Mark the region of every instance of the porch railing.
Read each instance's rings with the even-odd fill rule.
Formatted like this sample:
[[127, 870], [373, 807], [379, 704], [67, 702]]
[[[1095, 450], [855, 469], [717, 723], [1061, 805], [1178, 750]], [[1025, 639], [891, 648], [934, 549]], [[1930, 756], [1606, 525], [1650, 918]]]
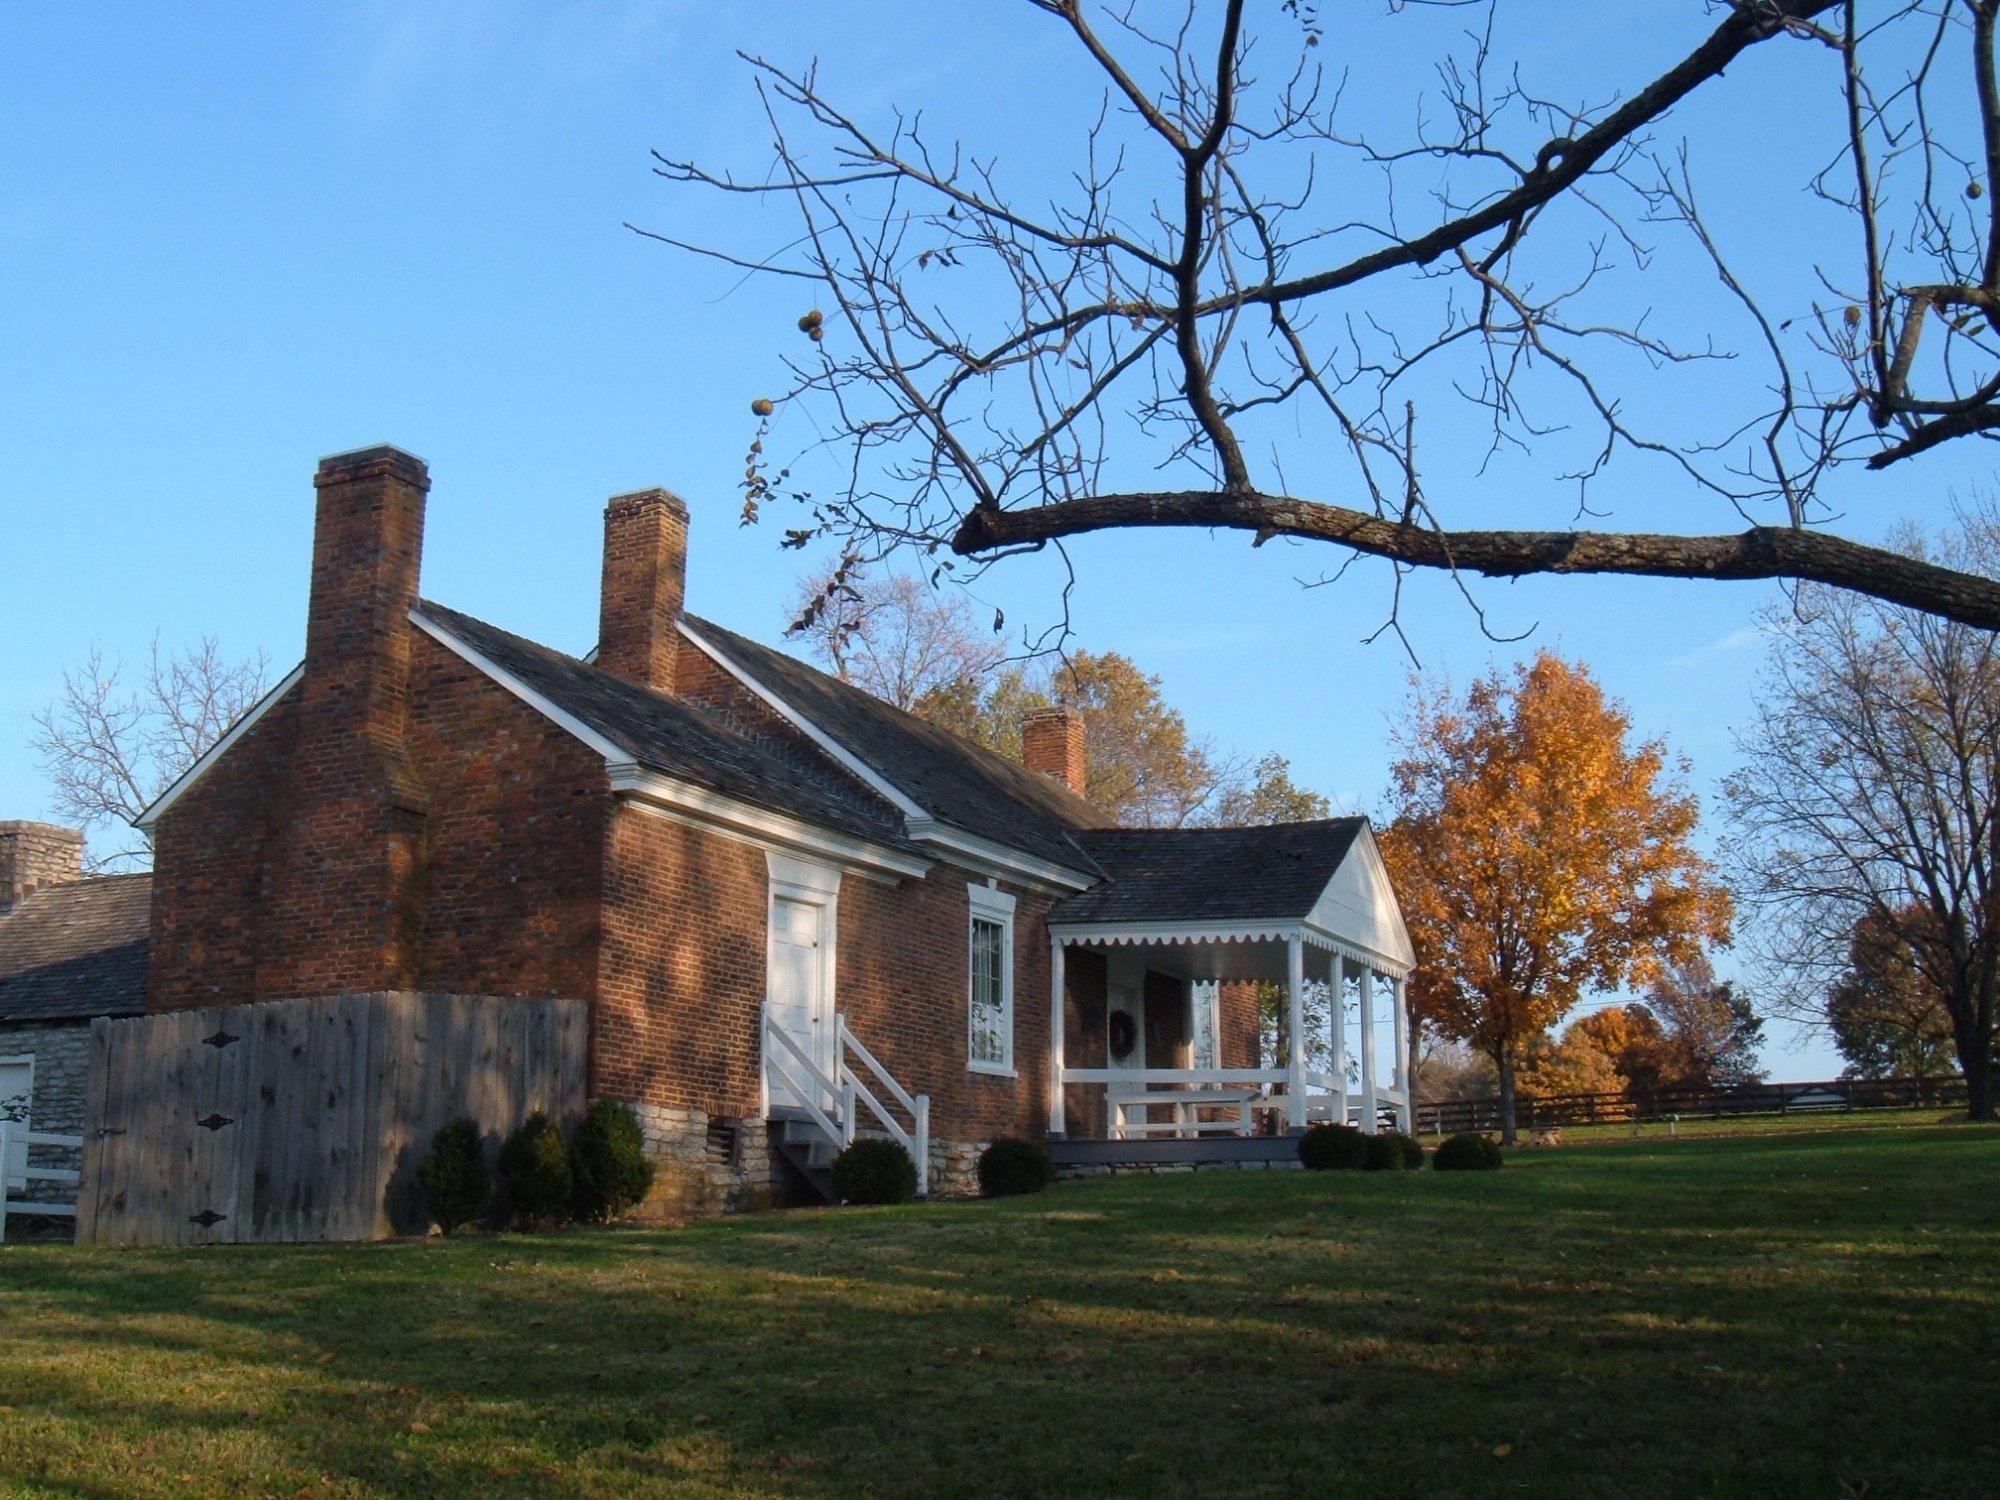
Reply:
[[[1138, 1127], [1124, 1124], [1121, 1107], [1140, 1108], [1181, 1102], [1168, 1097], [1166, 1090], [1183, 1090], [1196, 1095], [1204, 1090], [1254, 1088], [1260, 1092], [1251, 1109], [1290, 1111], [1292, 1074], [1285, 1068], [1065, 1068], [1059, 1074], [1060, 1085], [1101, 1085], [1107, 1088], [1107, 1132], [1116, 1140], [1130, 1128], [1153, 1134], [1164, 1126]], [[1346, 1087], [1333, 1074], [1311, 1069], [1304, 1074], [1304, 1115], [1308, 1121], [1340, 1119], [1371, 1128], [1365, 1091]], [[1410, 1106], [1406, 1090], [1377, 1084], [1374, 1094], [1377, 1112], [1395, 1109], [1407, 1120]], [[1226, 1103], [1193, 1099], [1186, 1101], [1195, 1108], [1227, 1108]], [[1120, 1104], [1119, 1091], [1135, 1096]], [[1216, 1124], [1204, 1121], [1205, 1129], [1213, 1133]]]
[[47, 1147], [64, 1149], [81, 1155], [84, 1145], [82, 1136], [24, 1130], [18, 1123], [0, 1119], [0, 1240], [4, 1240], [7, 1216], [11, 1213], [75, 1219], [77, 1211], [75, 1202], [24, 1201], [13, 1196], [16, 1183], [25, 1194], [30, 1180], [77, 1186], [82, 1181], [78, 1170], [28, 1165], [17, 1170], [11, 1166], [11, 1157], [16, 1147]]
[[[853, 1033], [842, 1013], [833, 1017], [836, 1041], [831, 1076], [814, 1061], [794, 1037], [775, 1021], [767, 1001], [761, 1013], [767, 1114], [772, 1101], [772, 1082], [782, 1084], [790, 1099], [837, 1148], [853, 1143], [860, 1123], [857, 1104], [864, 1104], [883, 1133], [903, 1147], [915, 1163], [919, 1195], [928, 1195], [930, 1104], [927, 1094], [910, 1094]], [[877, 1094], [876, 1087], [902, 1108], [911, 1121], [907, 1128]], [[820, 1099], [834, 1101], [831, 1113], [821, 1105]], [[875, 1085], [863, 1080], [862, 1069]], [[849, 1057], [861, 1065], [857, 1071]]]

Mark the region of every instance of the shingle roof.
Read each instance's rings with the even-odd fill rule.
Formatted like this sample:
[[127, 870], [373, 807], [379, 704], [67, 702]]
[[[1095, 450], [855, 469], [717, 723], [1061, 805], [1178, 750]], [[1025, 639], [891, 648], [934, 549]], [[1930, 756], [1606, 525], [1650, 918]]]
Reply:
[[1077, 840], [1109, 874], [1105, 883], [1062, 899], [1050, 913], [1050, 922], [1159, 921], [1217, 922], [1264, 919], [1304, 919], [1341, 864], [1367, 820], [1352, 816], [1317, 821], [1249, 827], [1160, 829], [1101, 829], [1078, 832]]
[[696, 703], [651, 691], [584, 662], [433, 602], [423, 601], [418, 608], [428, 620], [627, 753], [636, 763], [757, 806], [789, 814], [896, 849], [913, 850], [893, 812], [833, 765], [815, 766], [743, 731]]
[[98, 877], [42, 889], [0, 911], [0, 1021], [62, 1020], [140, 1013], [145, 1009], [151, 885], [150, 873]]
[[1107, 815], [1057, 782], [794, 659], [705, 620], [690, 616], [684, 620], [701, 638], [927, 812], [960, 829], [1089, 875], [1098, 871], [1074, 832], [1106, 826]]

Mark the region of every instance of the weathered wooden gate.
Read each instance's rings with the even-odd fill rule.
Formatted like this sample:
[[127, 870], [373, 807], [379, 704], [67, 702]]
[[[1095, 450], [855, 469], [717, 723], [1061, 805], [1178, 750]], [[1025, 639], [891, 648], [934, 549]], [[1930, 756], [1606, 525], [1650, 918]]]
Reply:
[[394, 992], [281, 1001], [94, 1021], [83, 1181], [78, 1204], [78, 1242], [157, 1244], [368, 1239], [423, 1230], [427, 1221], [416, 1173], [435, 1131], [453, 1119], [472, 1117], [491, 1149], [535, 1109], [566, 1120], [583, 1110], [588, 1019], [584, 1002]]

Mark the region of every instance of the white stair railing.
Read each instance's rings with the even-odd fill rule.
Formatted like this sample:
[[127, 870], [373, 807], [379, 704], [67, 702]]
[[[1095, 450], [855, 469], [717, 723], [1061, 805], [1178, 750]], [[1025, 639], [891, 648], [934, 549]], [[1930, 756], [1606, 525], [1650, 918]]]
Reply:
[[[849, 1028], [844, 1017], [836, 1015], [839, 1068], [854, 1096], [867, 1105], [884, 1130], [906, 1150], [916, 1166], [919, 1195], [928, 1195], [929, 1098], [925, 1094], [912, 1095], [899, 1084]], [[911, 1119], [912, 1126], [907, 1130], [866, 1085], [848, 1071], [845, 1059], [850, 1050]], [[849, 1127], [851, 1140], [854, 1119], [850, 1110]]]
[[[773, 1084], [779, 1084], [831, 1144], [840, 1147], [853, 1143], [859, 1122], [858, 1104], [865, 1104], [877, 1125], [909, 1154], [916, 1168], [919, 1195], [928, 1194], [930, 1101], [926, 1094], [910, 1094], [855, 1035], [841, 1014], [834, 1017], [836, 1042], [831, 1076], [812, 1059], [796, 1038], [775, 1021], [768, 1001], [761, 1009], [767, 1113]], [[850, 1055], [911, 1121], [906, 1126], [848, 1062]], [[821, 1098], [836, 1101], [832, 1114], [820, 1104]]]
[[[768, 1001], [762, 1008], [763, 1053], [767, 1094], [772, 1078], [784, 1084], [796, 1105], [804, 1109], [810, 1119], [834, 1145], [845, 1145], [851, 1138], [852, 1092], [828, 1076], [784, 1028], [774, 1021]], [[822, 1097], [840, 1100], [836, 1116], [830, 1116], [817, 1100]], [[810, 1083], [801, 1083], [779, 1054], [787, 1053]]]

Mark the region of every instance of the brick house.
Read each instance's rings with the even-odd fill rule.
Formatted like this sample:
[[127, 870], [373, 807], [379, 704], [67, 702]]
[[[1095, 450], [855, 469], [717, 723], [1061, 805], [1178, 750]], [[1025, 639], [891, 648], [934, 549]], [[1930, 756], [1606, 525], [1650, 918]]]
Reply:
[[[709, 1207], [759, 1202], [814, 1179], [834, 1145], [855, 1131], [888, 1130], [912, 1143], [934, 1190], [963, 1189], [978, 1147], [1000, 1134], [1057, 1138], [1074, 1159], [1271, 1152], [1284, 1131], [1330, 1110], [1364, 1123], [1407, 1108], [1407, 1091], [1374, 1064], [1399, 1038], [1409, 947], [1364, 819], [1258, 829], [1116, 829], [1087, 801], [1080, 720], [1051, 709], [1024, 724], [1026, 766], [1011, 762], [684, 609], [687, 508], [661, 489], [616, 497], [606, 508], [599, 638], [592, 657], [570, 657], [419, 596], [427, 469], [407, 453], [377, 447], [320, 463], [305, 660], [143, 816], [155, 847], [148, 1005], [155, 1010], [383, 989], [581, 998], [590, 1004], [589, 1091], [633, 1104], [677, 1191]], [[1330, 1067], [1310, 1068], [1300, 996], [1313, 979], [1354, 1000], [1361, 1019], [1359, 1090], [1349, 1086], [1353, 1028], [1333, 1027]], [[1259, 1066], [1259, 985], [1291, 990], [1277, 1066]]]
[[[0, 820], [0, 1119], [32, 1131], [75, 1136], [84, 1130], [91, 1021], [97, 1017], [136, 1015], [146, 1010], [150, 877], [142, 873], [87, 877], [83, 869], [84, 840], [80, 831], [37, 822]], [[19, 1171], [30, 1163], [30, 1149], [17, 1135], [4, 1166], [14, 1191], [28, 1186]], [[37, 1166], [73, 1166], [37, 1145]]]

